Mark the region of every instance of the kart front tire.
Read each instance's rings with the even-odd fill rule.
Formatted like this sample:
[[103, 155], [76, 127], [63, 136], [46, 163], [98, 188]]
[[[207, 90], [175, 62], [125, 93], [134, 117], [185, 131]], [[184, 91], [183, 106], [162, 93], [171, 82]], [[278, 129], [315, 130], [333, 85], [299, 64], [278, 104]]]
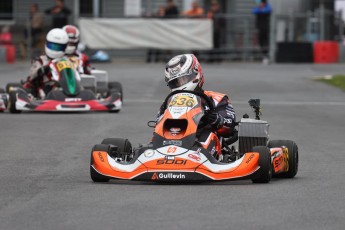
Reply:
[[113, 90], [120, 93], [121, 95], [121, 97], [120, 97], [123, 104], [123, 91], [122, 84], [119, 82], [110, 82], [109, 81], [108, 86], [109, 91], [112, 91]]
[[294, 178], [298, 171], [298, 148], [297, 144], [293, 141], [289, 140], [271, 140], [270, 142], [269, 140], [268, 147], [271, 148], [280, 147], [284, 146], [288, 148], [288, 158], [289, 156], [288, 163], [289, 164], [288, 171], [286, 172], [275, 175], [275, 177], [286, 178]]
[[129, 155], [132, 153], [132, 146], [129, 140], [128, 139], [120, 138], [107, 138], [102, 141], [102, 144], [107, 145], [112, 145], [117, 146], [117, 151]]
[[16, 107], [17, 95], [17, 91], [10, 91], [9, 93], [9, 97], [8, 108], [9, 112], [14, 114], [18, 114], [22, 112], [21, 110], [17, 110]]
[[110, 110], [107, 112], [112, 113], [119, 113], [121, 111], [119, 110]]
[[107, 182], [111, 179], [110, 178], [99, 173], [92, 167], [93, 163], [93, 157], [92, 153], [95, 151], [103, 151], [108, 152], [109, 148], [109, 146], [101, 144], [99, 144], [94, 146], [91, 152], [90, 169], [90, 176], [93, 182], [97, 182], [95, 183], [102, 182]]
[[271, 158], [270, 151], [268, 147], [264, 146], [255, 146], [252, 151], [254, 152], [258, 152], [259, 154], [259, 164], [260, 168], [255, 176], [256, 176], [253, 180], [252, 178], [253, 183], [269, 183], [272, 177], [272, 173]]
[[[0, 94], [4, 94], [5, 92], [6, 91], [2, 88], [0, 88]], [[7, 99], [5, 102], [5, 108], [7, 108]], [[0, 110], [0, 113], [5, 112], [2, 110]]]
[[22, 88], [22, 84], [18, 83], [8, 83], [6, 86], [5, 90], [7, 91], [5, 92], [9, 94], [11, 90], [12, 91], [14, 90], [11, 88]]

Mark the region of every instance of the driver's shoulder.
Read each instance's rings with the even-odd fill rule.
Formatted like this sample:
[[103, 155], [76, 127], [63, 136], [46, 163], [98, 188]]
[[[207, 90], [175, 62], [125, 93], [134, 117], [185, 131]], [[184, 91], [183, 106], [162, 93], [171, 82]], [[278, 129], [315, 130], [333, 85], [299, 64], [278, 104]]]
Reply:
[[38, 63], [42, 65], [45, 65], [49, 63], [50, 61], [50, 59], [45, 55], [42, 55], [38, 56], [32, 59], [32, 64], [36, 64]]
[[224, 97], [229, 97], [225, 94], [224, 94], [217, 92], [211, 91], [207, 91], [205, 90], [204, 92], [207, 96], [212, 98], [212, 99], [217, 101], [218, 103], [224, 99]]

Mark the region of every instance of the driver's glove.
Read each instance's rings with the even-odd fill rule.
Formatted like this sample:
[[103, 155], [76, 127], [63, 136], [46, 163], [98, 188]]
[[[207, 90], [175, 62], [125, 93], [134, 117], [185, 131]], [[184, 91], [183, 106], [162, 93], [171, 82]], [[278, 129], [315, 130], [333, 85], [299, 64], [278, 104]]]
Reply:
[[43, 66], [37, 70], [37, 76], [41, 77], [49, 73], [50, 69], [49, 65], [45, 65], [47, 66]]
[[224, 118], [218, 113], [214, 111], [207, 111], [204, 116], [208, 124], [212, 125], [213, 128], [218, 129], [222, 127], [224, 123]]

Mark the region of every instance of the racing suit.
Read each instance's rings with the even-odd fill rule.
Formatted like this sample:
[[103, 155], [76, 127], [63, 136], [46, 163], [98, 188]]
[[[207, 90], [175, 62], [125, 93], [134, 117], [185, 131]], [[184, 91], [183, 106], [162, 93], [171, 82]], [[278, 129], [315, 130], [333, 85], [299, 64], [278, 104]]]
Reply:
[[48, 66], [50, 63], [52, 59], [51, 59], [45, 55], [41, 55], [33, 60], [30, 69], [30, 73], [26, 83], [24, 83], [23, 87], [32, 91], [31, 92], [36, 98], [40, 93], [42, 96], [43, 92], [39, 92], [39, 89], [42, 88], [45, 94], [50, 90], [46, 86], [45, 88], [45, 83], [46, 83], [51, 80], [51, 74], [48, 70]]
[[87, 55], [81, 52], [77, 51], [73, 54], [69, 55], [68, 56], [70, 60], [75, 66], [78, 72], [82, 74], [92, 75], [91, 74], [91, 67], [89, 59]]
[[[211, 99], [212, 99], [214, 103], [215, 111], [219, 116], [221, 118], [219, 122], [216, 127], [213, 125], [208, 123], [204, 116], [199, 125], [202, 128], [197, 131], [197, 137], [200, 141], [204, 141], [209, 136], [210, 132], [216, 132], [217, 135], [223, 137], [230, 137], [234, 129], [236, 118], [235, 112], [231, 103], [228, 96], [217, 92], [207, 91], [201, 91]], [[166, 109], [164, 103], [160, 109], [157, 115], [157, 122], [164, 113], [165, 109]]]

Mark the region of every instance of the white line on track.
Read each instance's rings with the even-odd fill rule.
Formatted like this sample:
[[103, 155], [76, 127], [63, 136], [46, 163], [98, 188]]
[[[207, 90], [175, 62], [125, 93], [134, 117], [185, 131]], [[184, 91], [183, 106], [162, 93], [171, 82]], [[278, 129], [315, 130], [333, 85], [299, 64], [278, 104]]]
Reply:
[[[317, 101], [263, 101], [262, 104], [265, 105], [274, 105], [291, 106], [295, 106], [299, 105], [306, 106], [310, 105], [317, 106], [345, 106], [345, 102], [337, 102], [327, 101], [323, 102]], [[127, 103], [125, 102], [136, 103], [162, 103], [163, 101], [164, 100], [150, 99], [126, 99], [125, 97], [124, 102]], [[246, 101], [232, 101], [232, 104], [236, 105], [237, 104], [243, 104], [247, 105], [249, 103]]]

